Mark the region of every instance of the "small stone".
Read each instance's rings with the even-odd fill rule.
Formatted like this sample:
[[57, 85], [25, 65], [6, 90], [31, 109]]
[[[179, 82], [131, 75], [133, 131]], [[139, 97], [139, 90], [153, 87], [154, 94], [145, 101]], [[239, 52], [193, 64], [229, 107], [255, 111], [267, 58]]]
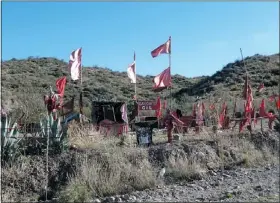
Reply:
[[212, 170], [217, 168], [217, 164], [216, 164], [213, 162], [209, 162], [206, 164], [209, 170]]
[[197, 186], [197, 189], [203, 191], [205, 189], [199, 186]]
[[94, 203], [101, 203], [101, 200], [97, 198], [92, 201]]
[[173, 136], [173, 138], [174, 140], [179, 141], [181, 140], [181, 136], [176, 134]]
[[134, 196], [130, 196], [129, 200], [132, 201], [136, 201], [136, 197]]
[[225, 174], [223, 174], [223, 177], [230, 178], [232, 176]]
[[130, 199], [128, 198], [130, 198], [128, 194], [126, 194], [122, 196], [122, 200], [123, 199], [126, 201]]
[[261, 185], [259, 185], [254, 188], [256, 191], [262, 191], [263, 189]]
[[215, 176], [217, 175], [214, 171], [210, 170], [209, 173], [210, 175]]
[[104, 202], [111, 203], [111, 202], [115, 202], [115, 198], [113, 197], [107, 197]]

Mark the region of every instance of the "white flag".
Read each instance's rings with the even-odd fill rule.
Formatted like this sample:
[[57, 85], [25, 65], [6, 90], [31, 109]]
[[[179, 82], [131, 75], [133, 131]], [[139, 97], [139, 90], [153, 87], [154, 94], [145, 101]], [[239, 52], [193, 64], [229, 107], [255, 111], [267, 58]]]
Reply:
[[136, 63], [135, 62], [129, 66], [127, 70], [128, 77], [130, 78], [131, 82], [132, 83], [136, 83], [136, 74], [135, 69]]
[[81, 66], [81, 56], [82, 48], [80, 48], [76, 50], [71, 53], [69, 63], [69, 68], [72, 80], [74, 80], [74, 81], [79, 79], [80, 78]]
[[125, 103], [121, 106], [120, 112], [121, 110], [122, 114], [122, 118], [125, 123], [128, 123], [127, 112], [127, 107]]

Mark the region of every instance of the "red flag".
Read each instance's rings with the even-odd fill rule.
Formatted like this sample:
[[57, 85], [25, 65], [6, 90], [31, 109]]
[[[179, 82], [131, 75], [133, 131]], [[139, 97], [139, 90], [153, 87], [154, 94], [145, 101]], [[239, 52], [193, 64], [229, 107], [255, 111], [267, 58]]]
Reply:
[[259, 109], [259, 113], [261, 117], [265, 117], [267, 114], [265, 111], [265, 103], [264, 99], [262, 99]]
[[264, 90], [264, 83], [261, 83], [258, 88], [258, 92], [260, 92]]
[[154, 85], [153, 87], [154, 91], [161, 91], [166, 88], [171, 86], [171, 78], [170, 67], [169, 67], [166, 69], [161, 73], [154, 78], [153, 83], [154, 81]]
[[279, 111], [280, 107], [280, 95], [279, 95], [277, 103], [277, 108]]
[[224, 125], [224, 121], [226, 113], [226, 104], [224, 101], [223, 105], [222, 110], [219, 117], [219, 124], [222, 128]]
[[67, 80], [65, 75], [64, 77], [62, 77], [56, 80], [56, 86], [58, 94], [61, 98], [63, 98], [66, 84]]
[[156, 57], [161, 54], [170, 54], [171, 52], [171, 37], [169, 37], [168, 41], [165, 43], [161, 45], [152, 51], [151, 54], [153, 58]]
[[156, 109], [156, 116], [157, 118], [161, 117], [161, 102], [160, 97], [157, 98]]
[[76, 50], [71, 53], [69, 63], [69, 69], [71, 76], [72, 80], [74, 80], [74, 81], [79, 79], [81, 75], [81, 60], [82, 52], [82, 48], [80, 48]]

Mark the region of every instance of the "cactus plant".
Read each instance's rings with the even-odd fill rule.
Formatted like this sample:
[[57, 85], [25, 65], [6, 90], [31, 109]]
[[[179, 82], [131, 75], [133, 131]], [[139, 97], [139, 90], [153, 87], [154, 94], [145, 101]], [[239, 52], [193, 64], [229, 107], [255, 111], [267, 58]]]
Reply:
[[20, 149], [19, 143], [21, 140], [21, 138], [19, 138], [19, 132], [17, 128], [17, 123], [14, 123], [11, 127], [11, 121], [6, 117], [2, 117], [1, 120], [1, 159], [2, 163], [10, 163], [16, 159], [20, 154], [20, 152], [19, 147]]
[[49, 135], [49, 145], [51, 150], [54, 150], [54, 152], [60, 152], [66, 149], [67, 147], [66, 133], [66, 129], [61, 126], [61, 122], [60, 118], [56, 119], [57, 120], [54, 119], [52, 114], [50, 114], [48, 115], [43, 117], [40, 122], [41, 130], [41, 135], [42, 137], [47, 139]]

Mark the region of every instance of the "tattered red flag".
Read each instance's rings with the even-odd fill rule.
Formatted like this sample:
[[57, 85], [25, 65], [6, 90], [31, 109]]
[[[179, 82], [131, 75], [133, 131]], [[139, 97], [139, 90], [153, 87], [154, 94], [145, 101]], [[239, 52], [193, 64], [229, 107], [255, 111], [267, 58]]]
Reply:
[[157, 98], [156, 107], [156, 116], [157, 118], [161, 117], [161, 101], [160, 97]]
[[168, 41], [165, 43], [161, 45], [152, 51], [151, 50], [151, 54], [153, 58], [156, 57], [161, 54], [170, 54], [171, 52], [171, 37], [169, 37]]
[[226, 107], [227, 107], [225, 102], [224, 101], [222, 108], [222, 110], [219, 117], [219, 124], [222, 128], [224, 126], [224, 122], [226, 113]]
[[56, 84], [57, 92], [61, 99], [61, 102], [64, 95], [65, 88], [67, 80], [66, 76], [65, 76], [63, 77], [62, 77], [56, 80]]
[[171, 87], [171, 76], [170, 67], [169, 67], [166, 69], [161, 73], [154, 78], [153, 83], [154, 81], [154, 85], [153, 87], [154, 91], [162, 91], [164, 89], [168, 87]]
[[261, 117], [266, 117], [267, 115], [267, 113], [265, 111], [265, 103], [264, 99], [262, 99], [259, 110], [259, 113]]

